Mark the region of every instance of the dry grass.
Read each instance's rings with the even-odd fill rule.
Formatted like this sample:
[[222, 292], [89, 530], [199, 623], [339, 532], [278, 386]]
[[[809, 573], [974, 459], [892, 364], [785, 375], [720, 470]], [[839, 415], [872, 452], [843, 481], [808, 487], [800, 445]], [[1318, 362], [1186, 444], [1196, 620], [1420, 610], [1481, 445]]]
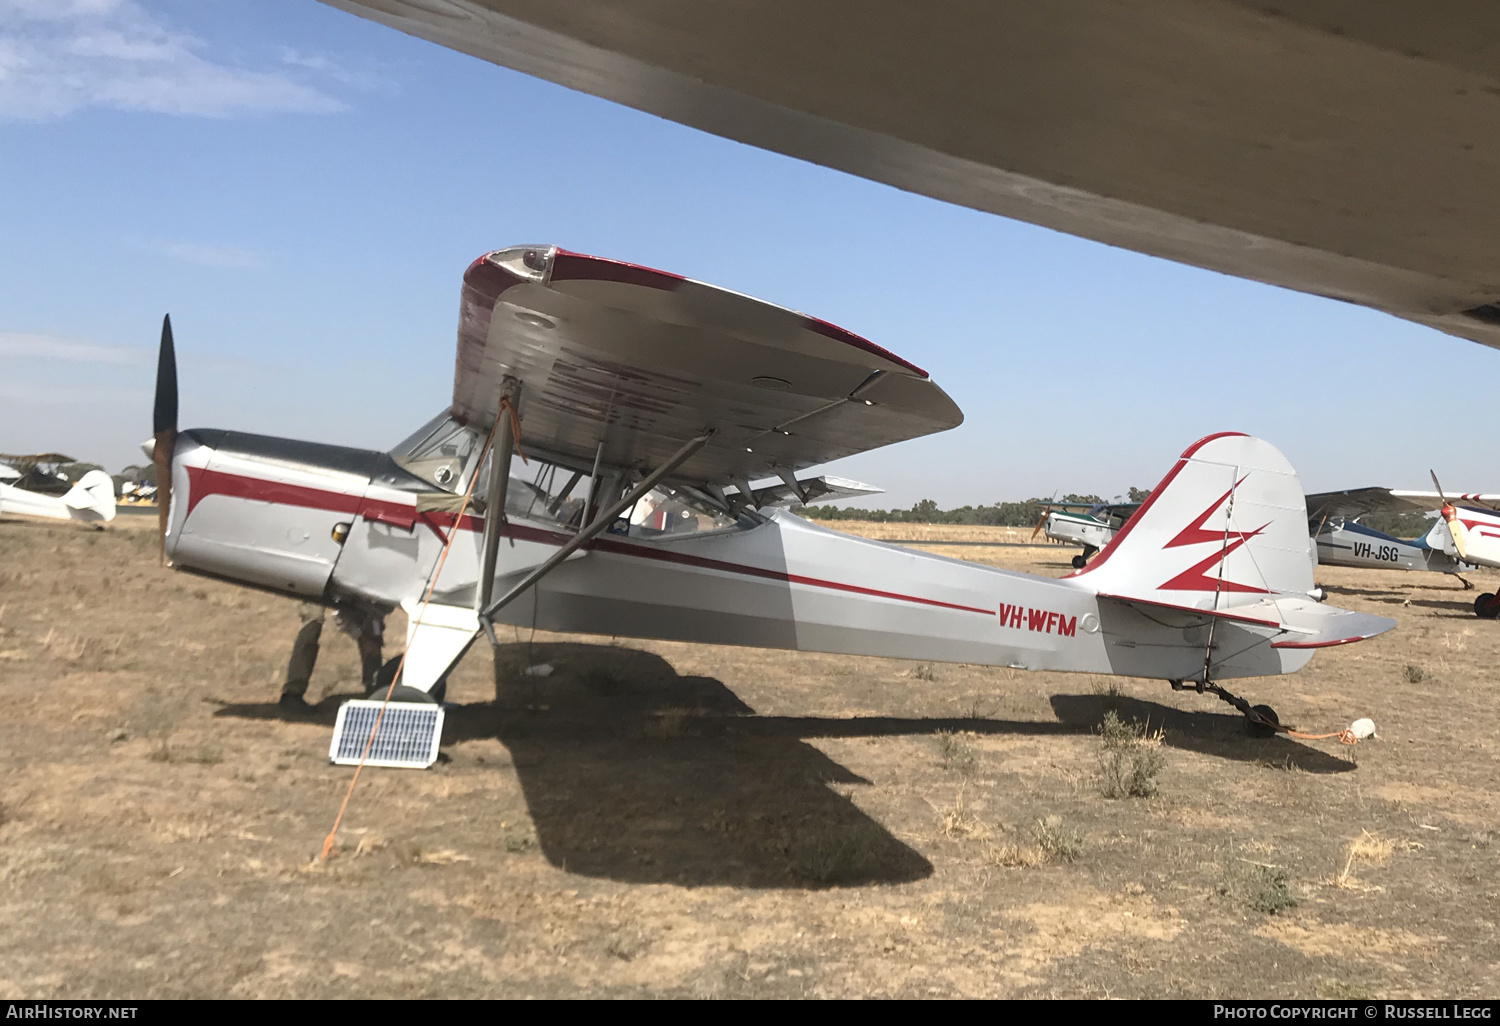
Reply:
[[992, 834], [988, 827], [979, 820], [971, 805], [966, 799], [966, 784], [961, 784], [952, 804], [945, 807], [933, 806], [939, 817], [938, 834], [945, 838], [955, 840], [983, 840]]
[[[1242, 994], [1342, 998], [1491, 994], [1500, 945], [1493, 928], [1500, 818], [1489, 672], [1500, 657], [1500, 628], [1473, 618], [1471, 597], [1445, 576], [1329, 568], [1318, 575], [1338, 606], [1399, 618], [1398, 631], [1359, 645], [1328, 648], [1294, 676], [1241, 682], [1244, 695], [1314, 729], [1370, 714], [1385, 728], [1356, 769], [1335, 742], [1251, 741], [1223, 703], [1153, 681], [1127, 681], [1115, 696], [1109, 679], [938, 663], [932, 682], [911, 679], [912, 661], [573, 636], [506, 632], [497, 670], [483, 644], [452, 674], [445, 761], [425, 772], [367, 770], [341, 827], [342, 860], [313, 863], [352, 772], [326, 763], [329, 724], [277, 716], [278, 678], [298, 622], [294, 603], [161, 569], [149, 518], [136, 539], [112, 528], [91, 547], [65, 525], [14, 525], [0, 517], [0, 654], [0, 693], [9, 703], [0, 728], [0, 875], [21, 918], [46, 928], [0, 931], [1, 983], [38, 999], [98, 992], [167, 997], [707, 997], [1188, 997]], [[1108, 703], [1132, 730], [1114, 749], [1165, 754], [1157, 798], [1105, 801], [1095, 787]], [[1047, 576], [1068, 573], [1065, 548], [933, 548]], [[352, 694], [360, 667], [353, 643], [330, 633], [321, 652], [313, 694]], [[939, 759], [948, 742], [977, 752], [973, 774]], [[182, 764], [207, 745], [222, 746], [224, 763]], [[544, 661], [557, 668], [543, 683], [519, 672]], [[399, 612], [387, 625], [394, 651], [405, 631]], [[1402, 937], [1432, 938], [1407, 955]]]
[[1065, 826], [1061, 817], [1053, 815], [1037, 820], [1026, 836], [1001, 840], [986, 847], [985, 860], [988, 864], [1010, 868], [1030, 868], [1076, 861], [1083, 851], [1082, 837], [1077, 831]]
[[1331, 886], [1346, 890], [1369, 890], [1352, 875], [1356, 862], [1363, 862], [1378, 866], [1387, 863], [1399, 845], [1394, 840], [1376, 835], [1367, 830], [1363, 830], [1360, 835], [1351, 841], [1347, 849], [1343, 867], [1330, 881]]

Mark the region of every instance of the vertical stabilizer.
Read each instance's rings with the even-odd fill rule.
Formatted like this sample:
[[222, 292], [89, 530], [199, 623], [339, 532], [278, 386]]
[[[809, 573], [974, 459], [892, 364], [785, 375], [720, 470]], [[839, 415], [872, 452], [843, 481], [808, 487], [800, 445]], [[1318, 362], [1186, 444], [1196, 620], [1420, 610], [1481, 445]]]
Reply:
[[1283, 455], [1266, 441], [1236, 433], [1213, 434], [1189, 447], [1132, 518], [1086, 569], [1073, 576], [1102, 594], [1192, 609], [1219, 610], [1260, 603], [1272, 596], [1289, 594], [1306, 597], [1314, 586], [1304, 495], [1298, 476]]

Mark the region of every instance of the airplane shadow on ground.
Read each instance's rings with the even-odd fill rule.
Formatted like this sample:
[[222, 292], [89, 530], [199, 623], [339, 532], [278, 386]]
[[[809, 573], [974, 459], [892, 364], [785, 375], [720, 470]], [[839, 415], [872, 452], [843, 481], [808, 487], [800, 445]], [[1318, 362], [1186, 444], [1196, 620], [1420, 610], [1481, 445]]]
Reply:
[[[1450, 599], [1416, 599], [1406, 594], [1383, 589], [1330, 586], [1325, 588], [1329, 596], [1355, 596], [1391, 605], [1403, 606], [1408, 604], [1429, 609], [1446, 611], [1452, 616], [1474, 618], [1474, 600], [1480, 590], [1450, 592], [1454, 597]], [[1432, 590], [1430, 586], [1421, 586], [1425, 590]]]
[[[1164, 728], [1166, 745], [1224, 758], [1292, 764], [1315, 774], [1349, 770], [1350, 763], [1283, 738], [1251, 740], [1237, 712], [1184, 711], [1122, 696], [1058, 695], [1051, 699], [1058, 721], [1010, 721], [985, 718], [809, 717], [758, 716], [723, 683], [710, 677], [681, 676], [656, 654], [616, 645], [567, 644], [503, 645], [495, 655], [496, 701], [449, 707], [444, 734], [445, 748], [478, 739], [496, 738], [509, 750], [544, 856], [566, 871], [627, 882], [750, 887], [826, 887], [908, 882], [930, 876], [933, 865], [829, 785], [869, 783], [807, 743], [809, 739], [907, 736], [965, 731], [991, 735], [1063, 736], [1094, 733], [1109, 707], [1125, 718]], [[282, 718], [274, 704], [222, 705], [217, 716]], [[345, 696], [329, 696], [305, 722], [331, 724]], [[521, 672], [528, 664], [554, 667], [547, 678], [527, 677]]]

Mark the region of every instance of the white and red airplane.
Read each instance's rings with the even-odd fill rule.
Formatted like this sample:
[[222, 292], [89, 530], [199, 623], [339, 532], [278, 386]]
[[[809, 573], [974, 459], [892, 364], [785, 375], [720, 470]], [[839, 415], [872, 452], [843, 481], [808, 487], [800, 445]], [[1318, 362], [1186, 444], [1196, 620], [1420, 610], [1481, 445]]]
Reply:
[[[62, 454], [51, 453], [29, 456], [0, 455], [0, 514], [16, 514], [96, 523], [108, 522], [117, 515], [113, 480], [101, 470], [88, 470], [75, 481], [70, 481], [60, 469], [51, 474], [39, 472], [47, 466], [57, 467], [77, 462]], [[43, 491], [36, 485], [38, 481], [51, 486]]]
[[[1319, 648], [1359, 641], [1394, 627], [1389, 619], [1329, 607], [1316, 600], [1302, 488], [1284, 456], [1265, 441], [1234, 433], [1214, 434], [1190, 445], [1132, 518], [1087, 568], [1061, 580], [1011, 572], [845, 535], [809, 523], [763, 500], [829, 486], [795, 476], [809, 466], [959, 425], [962, 413], [923, 370], [857, 335], [817, 319], [676, 275], [551, 247], [531, 246], [489, 252], [467, 268], [462, 287], [452, 405], [389, 453], [210, 429], [176, 431], [177, 379], [169, 324], [163, 324], [154, 446], [165, 556], [178, 569], [325, 603], [406, 608], [410, 622], [397, 699], [440, 701], [444, 677], [477, 637], [503, 622], [560, 631], [1155, 678], [1214, 692], [1244, 712], [1258, 730], [1276, 729], [1275, 713], [1227, 694], [1216, 681], [1297, 671]], [[540, 469], [529, 482], [509, 473], [516, 452]], [[768, 493], [750, 482], [780, 479]]]

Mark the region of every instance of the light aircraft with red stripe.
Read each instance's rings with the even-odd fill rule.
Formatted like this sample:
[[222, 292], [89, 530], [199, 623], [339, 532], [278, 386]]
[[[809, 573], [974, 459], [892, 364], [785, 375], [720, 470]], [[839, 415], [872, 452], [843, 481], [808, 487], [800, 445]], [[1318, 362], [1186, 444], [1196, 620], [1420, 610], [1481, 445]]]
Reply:
[[1394, 621], [1325, 606], [1315, 592], [1303, 494], [1293, 469], [1270, 443], [1236, 433], [1215, 434], [1192, 444], [1090, 566], [1062, 580], [997, 569], [835, 532], [799, 518], [787, 505], [873, 491], [852, 481], [798, 474], [837, 458], [958, 426], [963, 414], [924, 370], [855, 334], [814, 318], [676, 275], [543, 245], [489, 252], [469, 266], [462, 284], [454, 394], [449, 407], [388, 453], [214, 429], [176, 430], [176, 367], [169, 322], [163, 324], [154, 440], [164, 553], [174, 568], [331, 605], [406, 609], [409, 622], [397, 699], [439, 701], [446, 675], [475, 640], [505, 623], [556, 631], [1156, 678], [1228, 696], [1215, 681], [1296, 671], [1320, 648], [1358, 641], [1390, 629]]

